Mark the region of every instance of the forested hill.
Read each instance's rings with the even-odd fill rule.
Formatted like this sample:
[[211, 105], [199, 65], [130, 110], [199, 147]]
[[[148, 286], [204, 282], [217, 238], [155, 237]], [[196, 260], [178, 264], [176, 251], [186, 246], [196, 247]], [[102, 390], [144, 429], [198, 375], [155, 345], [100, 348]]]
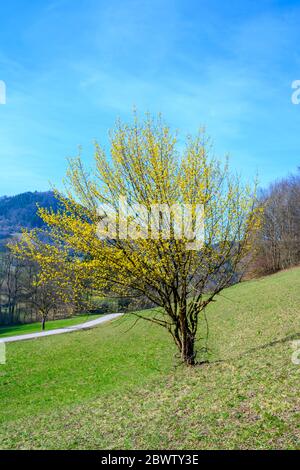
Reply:
[[4, 196], [0, 198], [0, 244], [3, 244], [5, 240], [11, 236], [12, 234], [20, 232], [22, 227], [29, 228], [41, 227], [44, 224], [37, 214], [37, 205], [43, 207], [56, 209], [58, 204], [54, 196], [53, 192], [49, 191], [50, 192], [28, 192], [10, 197]]

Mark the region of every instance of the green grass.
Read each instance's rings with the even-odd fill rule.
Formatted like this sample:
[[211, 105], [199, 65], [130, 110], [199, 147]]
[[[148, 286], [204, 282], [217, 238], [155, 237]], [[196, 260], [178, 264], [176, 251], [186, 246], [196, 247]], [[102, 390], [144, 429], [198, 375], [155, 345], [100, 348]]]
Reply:
[[[0, 326], [0, 339], [6, 337], [17, 335], [29, 334], [32, 333], [41, 332], [41, 322], [36, 323], [24, 324], [8, 326]], [[100, 316], [98, 315], [81, 314], [83, 315], [77, 315], [73, 317], [65, 319], [59, 320], [55, 320], [47, 321], [45, 329], [46, 331], [51, 330], [58, 328], [63, 328], [76, 325], [88, 321], [95, 319]]]
[[[0, 368], [0, 444], [0, 448], [61, 449], [144, 449], [214, 449], [279, 448], [300, 449], [300, 367], [291, 363], [291, 340], [300, 338], [300, 268], [228, 288], [208, 310], [210, 363], [190, 369], [178, 365], [173, 344], [166, 331], [147, 322], [140, 322], [132, 328], [135, 319], [121, 318], [92, 330], [8, 345], [8, 363]], [[206, 332], [201, 327], [200, 336]]]

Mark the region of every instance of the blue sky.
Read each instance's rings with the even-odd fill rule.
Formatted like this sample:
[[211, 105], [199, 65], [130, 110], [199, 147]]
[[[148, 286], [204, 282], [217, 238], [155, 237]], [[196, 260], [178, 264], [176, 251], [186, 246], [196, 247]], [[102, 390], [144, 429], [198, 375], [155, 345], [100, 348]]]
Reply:
[[185, 135], [205, 125], [215, 144], [215, 151], [220, 156], [230, 154], [232, 167], [248, 178], [258, 173], [262, 185], [295, 170], [300, 164], [300, 107], [291, 104], [291, 82], [300, 78], [300, 3], [296, 1], [254, 0], [232, 1], [206, 0], [51, 0], [13, 0], [1, 3], [0, 56], [0, 79], [5, 81], [7, 88], [7, 104], [0, 107], [0, 195], [17, 193], [29, 190], [48, 190], [50, 182], [59, 186], [65, 174], [67, 156], [76, 155], [78, 146], [82, 144], [84, 160], [91, 164], [94, 138], [107, 146], [107, 133], [117, 116], [128, 120], [134, 105], [139, 111], [162, 112], [168, 123]]

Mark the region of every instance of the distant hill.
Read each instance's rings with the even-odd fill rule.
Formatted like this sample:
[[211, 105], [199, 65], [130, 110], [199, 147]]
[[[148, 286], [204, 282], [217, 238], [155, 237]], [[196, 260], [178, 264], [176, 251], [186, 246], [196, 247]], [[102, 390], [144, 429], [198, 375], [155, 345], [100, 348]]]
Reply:
[[37, 214], [37, 205], [48, 208], [52, 207], [54, 210], [58, 208], [58, 203], [54, 196], [54, 192], [39, 192], [27, 192], [15, 196], [9, 197], [6, 196], [0, 197], [0, 245], [4, 245], [9, 238], [14, 234], [20, 232], [22, 227], [30, 229], [35, 228], [43, 227], [43, 222]]

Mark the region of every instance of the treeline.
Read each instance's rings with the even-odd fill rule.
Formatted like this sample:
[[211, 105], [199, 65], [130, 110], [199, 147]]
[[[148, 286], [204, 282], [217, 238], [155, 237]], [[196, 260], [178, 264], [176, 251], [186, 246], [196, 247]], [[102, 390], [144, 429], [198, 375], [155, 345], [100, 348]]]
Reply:
[[50, 283], [41, 286], [38, 282], [38, 267], [34, 264], [27, 261], [23, 261], [13, 256], [9, 250], [4, 253], [0, 253], [0, 324], [4, 325], [11, 324], [41, 321], [44, 328], [46, 319], [65, 318], [74, 314], [78, 305], [72, 302], [65, 302], [61, 294], [56, 287]]
[[261, 192], [259, 200], [259, 204], [264, 208], [262, 225], [257, 237], [255, 245], [256, 251], [252, 265], [252, 269], [255, 274], [269, 274], [280, 270], [289, 268], [300, 264], [300, 167], [298, 173], [271, 184], [267, 189]]
[[5, 325], [40, 322], [44, 330], [46, 321], [66, 318], [80, 313], [93, 314], [100, 314], [140, 310], [155, 306], [142, 296], [138, 298], [113, 298], [108, 296], [104, 298], [97, 296], [96, 292], [91, 291], [88, 285], [83, 286], [79, 293], [73, 289], [72, 282], [66, 283], [62, 289], [54, 282], [39, 283], [39, 269], [37, 265], [29, 261], [25, 261], [13, 255], [8, 249], [5, 253], [0, 253], [0, 325]]

